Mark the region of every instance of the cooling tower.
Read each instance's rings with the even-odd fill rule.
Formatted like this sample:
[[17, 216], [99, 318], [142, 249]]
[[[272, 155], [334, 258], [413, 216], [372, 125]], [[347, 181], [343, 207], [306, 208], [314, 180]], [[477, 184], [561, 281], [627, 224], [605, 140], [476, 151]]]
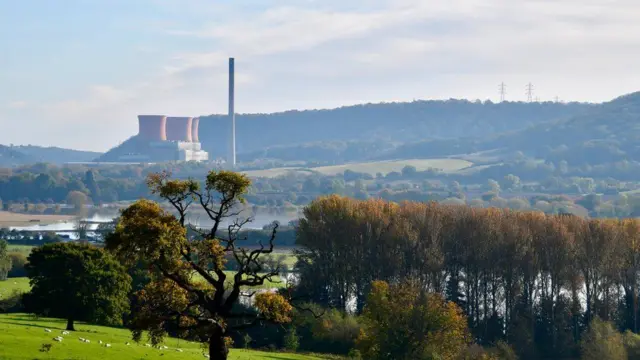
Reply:
[[199, 142], [199, 135], [198, 137], [199, 131], [199, 117], [197, 117], [192, 119], [191, 133], [192, 141], [195, 142]]
[[166, 136], [167, 140], [173, 141], [177, 141], [192, 142], [192, 117], [167, 117], [166, 124]]
[[139, 123], [139, 136], [149, 141], [166, 141], [166, 116], [160, 115], [138, 115]]

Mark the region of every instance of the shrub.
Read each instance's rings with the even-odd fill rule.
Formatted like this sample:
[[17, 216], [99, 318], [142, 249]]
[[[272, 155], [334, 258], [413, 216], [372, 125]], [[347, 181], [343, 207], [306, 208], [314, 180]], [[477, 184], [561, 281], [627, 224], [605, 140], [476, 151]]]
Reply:
[[0, 313], [14, 313], [23, 311], [22, 300], [22, 294], [15, 288], [12, 293], [7, 297], [0, 298]]
[[296, 352], [298, 349], [300, 345], [300, 339], [298, 335], [297, 334], [296, 329], [293, 325], [285, 335], [283, 340], [283, 344], [285, 349], [292, 352]]

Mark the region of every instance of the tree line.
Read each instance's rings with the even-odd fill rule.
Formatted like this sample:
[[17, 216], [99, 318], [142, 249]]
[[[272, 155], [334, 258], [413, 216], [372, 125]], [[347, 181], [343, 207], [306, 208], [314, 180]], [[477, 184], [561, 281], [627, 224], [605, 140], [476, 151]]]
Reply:
[[423, 288], [431, 292], [440, 293], [463, 309], [474, 337], [482, 344], [492, 344], [501, 340], [510, 342], [522, 359], [573, 357], [578, 353], [581, 335], [595, 317], [615, 323], [620, 330], [640, 331], [638, 308], [638, 288], [640, 284], [640, 221], [633, 219], [586, 219], [570, 215], [546, 215], [540, 212], [521, 212], [492, 208], [482, 209], [432, 203], [406, 202], [399, 204], [378, 200], [361, 201], [337, 196], [330, 196], [316, 200], [306, 208], [297, 233], [298, 244], [303, 247], [298, 265], [301, 276], [298, 291], [317, 303], [359, 313], [364, 309], [372, 282], [378, 280], [396, 283], [408, 278], [417, 280]]

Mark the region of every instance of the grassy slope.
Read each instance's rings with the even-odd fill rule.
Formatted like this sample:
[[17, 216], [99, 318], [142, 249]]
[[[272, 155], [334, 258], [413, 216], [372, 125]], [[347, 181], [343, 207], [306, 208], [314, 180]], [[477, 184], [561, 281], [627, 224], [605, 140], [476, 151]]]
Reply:
[[[468, 160], [446, 158], [448, 159], [420, 159], [358, 163], [312, 168], [311, 170], [318, 172], [325, 175], [334, 175], [342, 173], [346, 170], [351, 170], [357, 172], [367, 173], [373, 175], [380, 173], [384, 175], [394, 171], [400, 172], [407, 165], [414, 166], [419, 171], [423, 171], [432, 168], [440, 169], [446, 172], [454, 172], [471, 166], [474, 164]], [[301, 172], [310, 170], [308, 169], [278, 168], [272, 169], [245, 171], [249, 177], [275, 177], [283, 175], [291, 171]]]
[[17, 290], [20, 292], [27, 292], [30, 290], [29, 279], [25, 277], [20, 278], [10, 278], [5, 281], [0, 281], [0, 300], [12, 294], [13, 290]]
[[[0, 315], [0, 359], [150, 359], [204, 359], [203, 352], [200, 344], [188, 342], [170, 338], [164, 344], [170, 348], [165, 350], [147, 347], [143, 344], [132, 343], [131, 334], [128, 330], [80, 324], [76, 326], [76, 331], [69, 335], [62, 335], [61, 331], [65, 328], [66, 323], [62, 320], [56, 319], [36, 319], [24, 314]], [[237, 360], [317, 360], [323, 357], [278, 353], [271, 353], [233, 349], [231, 353], [230, 359]], [[53, 344], [49, 353], [44, 353], [39, 351], [43, 344]], [[61, 342], [52, 341], [52, 338], [60, 335], [65, 339]], [[112, 345], [109, 349], [99, 345], [98, 340]], [[79, 342], [79, 337], [90, 339], [90, 343]], [[45, 332], [44, 328], [51, 329], [51, 333]], [[176, 352], [178, 347], [184, 352]], [[127, 346], [127, 341], [132, 344]]]

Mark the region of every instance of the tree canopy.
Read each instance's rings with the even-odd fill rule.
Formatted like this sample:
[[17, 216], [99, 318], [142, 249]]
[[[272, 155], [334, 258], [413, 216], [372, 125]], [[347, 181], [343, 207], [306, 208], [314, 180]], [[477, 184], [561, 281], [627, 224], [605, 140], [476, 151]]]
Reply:
[[[278, 225], [273, 227], [268, 242], [253, 249], [242, 248], [238, 233], [251, 219], [238, 219], [238, 207], [251, 184], [245, 175], [227, 171], [211, 171], [207, 176], [202, 187], [197, 181], [171, 179], [168, 173], [151, 174], [147, 181], [151, 192], [171, 204], [177, 214], [173, 215], [153, 201], [140, 200], [123, 211], [114, 232], [106, 238], [106, 246], [130, 266], [142, 263], [146, 264], [151, 280], [137, 295], [138, 299], [131, 324], [135, 340], [139, 340], [143, 331], [148, 331], [152, 342], [157, 345], [168, 333], [209, 343], [209, 354], [212, 359], [226, 359], [229, 351], [228, 336], [232, 331], [252, 326], [263, 320], [279, 323], [289, 322], [292, 307], [286, 298], [276, 293], [250, 291], [252, 287], [260, 286], [278, 275], [279, 269], [266, 269], [261, 256], [272, 253]], [[190, 208], [198, 206], [211, 220], [212, 228], [204, 229], [190, 228], [196, 235], [188, 237], [186, 216]], [[255, 310], [239, 309], [237, 304], [241, 296], [254, 297]], [[225, 272], [227, 261], [234, 262], [233, 273]]]
[[126, 273], [126, 269], [113, 257], [102, 249], [93, 246], [73, 243], [56, 243], [34, 248], [28, 258], [28, 263], [25, 267], [32, 287], [31, 292], [25, 295], [24, 300], [26, 309], [33, 313], [67, 319], [67, 330], [74, 330], [74, 320], [80, 320], [109, 325], [122, 325], [122, 315], [126, 313], [129, 307], [128, 293], [131, 287], [131, 278]]

